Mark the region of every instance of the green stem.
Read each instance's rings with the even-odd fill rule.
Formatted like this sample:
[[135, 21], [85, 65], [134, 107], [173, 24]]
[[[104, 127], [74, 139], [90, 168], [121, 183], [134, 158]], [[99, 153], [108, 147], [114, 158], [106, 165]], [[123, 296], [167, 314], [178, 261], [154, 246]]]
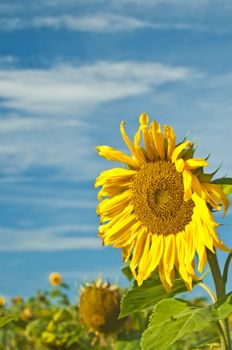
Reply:
[[[206, 249], [207, 253], [207, 257], [208, 261], [212, 274], [216, 291], [217, 299], [219, 300], [225, 296], [226, 294], [226, 282], [221, 274], [221, 273], [216, 253], [211, 252], [210, 250]], [[220, 321], [221, 326], [224, 334], [224, 338], [220, 333], [221, 342], [222, 342], [223, 349], [228, 350], [232, 350], [231, 345], [229, 326], [228, 319], [225, 319]]]
[[225, 284], [226, 284], [228, 276], [228, 273], [230, 262], [232, 258], [232, 252], [230, 252], [227, 257], [224, 268], [223, 273], [223, 280]]

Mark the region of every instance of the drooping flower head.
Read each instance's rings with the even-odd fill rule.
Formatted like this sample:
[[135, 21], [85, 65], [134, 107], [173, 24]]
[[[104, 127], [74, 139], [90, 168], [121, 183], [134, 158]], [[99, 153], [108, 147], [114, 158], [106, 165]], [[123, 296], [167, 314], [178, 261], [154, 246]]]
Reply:
[[54, 272], [50, 274], [49, 277], [50, 284], [53, 286], [57, 286], [61, 285], [62, 281], [62, 277], [59, 273], [55, 272]]
[[140, 286], [156, 268], [167, 292], [173, 287], [175, 268], [190, 291], [192, 287], [192, 280], [195, 276], [194, 266], [194, 259], [197, 253], [198, 259], [198, 271], [201, 273], [207, 261], [206, 248], [214, 252], [214, 247], [224, 250], [229, 250], [218, 237], [216, 231], [217, 224], [214, 219], [211, 209], [219, 210], [224, 207], [224, 216], [229, 205], [229, 201], [219, 185], [211, 182], [212, 176], [204, 173], [203, 169], [208, 166], [208, 162], [201, 158], [194, 158], [194, 145], [189, 141], [185, 140], [177, 144], [175, 134], [171, 126], [165, 125], [162, 130], [160, 125], [156, 121], [152, 121], [150, 125], [148, 115], [144, 113], [139, 118], [140, 124], [132, 142], [127, 135], [124, 128], [124, 121], [120, 126], [122, 136], [130, 152], [130, 156], [109, 146], [97, 146], [98, 154], [111, 161], [121, 162], [125, 166], [103, 171], [96, 180], [95, 187], [103, 186], [97, 195], [100, 202], [97, 208], [97, 212], [101, 220], [99, 233], [105, 245], [113, 244], [114, 247], [122, 249], [124, 261], [130, 260], [130, 267], [134, 277]]
[[108, 283], [102, 283], [101, 277], [95, 282], [97, 283], [87, 284], [80, 289], [82, 289], [80, 297], [80, 305], [79, 305], [81, 320], [87, 325], [89, 329], [101, 333], [105, 334], [114, 332], [122, 325], [123, 321], [118, 319], [120, 311], [120, 294], [117, 285], [111, 285]]

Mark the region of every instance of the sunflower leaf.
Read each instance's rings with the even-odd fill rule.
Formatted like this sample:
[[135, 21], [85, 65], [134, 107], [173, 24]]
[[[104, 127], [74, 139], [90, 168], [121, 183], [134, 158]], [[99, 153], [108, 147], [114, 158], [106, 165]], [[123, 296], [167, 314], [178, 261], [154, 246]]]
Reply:
[[186, 288], [181, 278], [175, 279], [173, 290], [169, 293], [166, 292], [159, 278], [155, 276], [143, 282], [143, 283], [139, 288], [136, 283], [132, 287], [123, 298], [121, 304], [121, 310], [119, 318], [122, 318], [129, 315], [133, 313], [144, 309], [149, 306], [153, 306], [161, 300], [171, 298], [180, 293], [186, 292]]
[[115, 350], [139, 350], [140, 348], [139, 340], [134, 340], [132, 341], [117, 341], [115, 345]]
[[166, 350], [173, 344], [187, 335], [204, 330], [210, 323], [226, 318], [232, 311], [232, 292], [223, 299], [212, 305], [203, 308], [194, 306], [186, 301], [176, 299], [166, 300], [162, 300], [157, 304], [155, 306], [150, 321], [149, 326], [143, 334], [141, 344], [142, 350], [154, 350], [152, 349]]
[[221, 184], [219, 185], [223, 188], [222, 189], [226, 195], [228, 195], [232, 193], [232, 178], [224, 178], [226, 177], [223, 178], [215, 179], [216, 180], [212, 181], [212, 183]]
[[8, 323], [13, 322], [11, 321], [16, 321], [18, 318], [18, 316], [14, 315], [6, 315], [8, 316], [4, 316], [0, 317], [0, 328], [4, 326]]

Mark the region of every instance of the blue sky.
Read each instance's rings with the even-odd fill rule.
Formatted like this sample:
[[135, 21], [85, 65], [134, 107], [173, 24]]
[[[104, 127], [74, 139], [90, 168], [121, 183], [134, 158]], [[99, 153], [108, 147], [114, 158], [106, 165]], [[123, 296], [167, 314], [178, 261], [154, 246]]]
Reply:
[[[191, 4], [183, 0], [76, 0], [0, 1], [0, 211], [0, 251], [1, 275], [0, 294], [8, 296], [17, 294], [30, 295], [38, 288], [47, 288], [50, 271], [59, 271], [73, 288], [85, 278], [92, 279], [101, 272], [112, 281], [120, 276], [121, 252], [103, 247], [97, 235], [98, 219], [95, 213], [96, 202], [96, 192], [93, 188], [94, 179], [108, 164], [96, 155], [95, 145], [106, 144], [125, 149], [119, 133], [119, 122], [124, 119], [129, 134], [133, 134], [139, 114], [144, 111], [162, 124], [172, 124], [180, 140], [190, 130], [190, 138], [199, 142], [197, 154], [202, 157], [211, 153], [210, 171], [214, 169], [223, 162], [219, 175], [231, 175], [232, 165], [231, 157], [232, 141], [231, 137], [232, 89], [232, 41], [231, 2], [226, 0], [192, 0]], [[230, 225], [220, 228], [220, 235], [227, 244], [232, 244]], [[231, 224], [231, 211], [224, 223]]]

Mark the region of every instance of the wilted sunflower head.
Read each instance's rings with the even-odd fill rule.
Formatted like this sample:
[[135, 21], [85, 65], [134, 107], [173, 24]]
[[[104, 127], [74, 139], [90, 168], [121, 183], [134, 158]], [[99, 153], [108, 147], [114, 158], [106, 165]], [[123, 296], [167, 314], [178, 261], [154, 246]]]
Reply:
[[5, 298], [2, 296], [0, 296], [0, 307], [4, 306], [6, 302]]
[[80, 299], [79, 309], [81, 318], [91, 331], [92, 330], [105, 334], [109, 333], [114, 332], [121, 326], [123, 321], [118, 319], [120, 311], [120, 295], [117, 286], [112, 286], [108, 283], [102, 283], [100, 277], [95, 283], [91, 284], [87, 284], [83, 287], [81, 292]]
[[62, 277], [59, 273], [55, 272], [54, 272], [50, 274], [49, 277], [50, 284], [53, 286], [57, 286], [61, 285], [62, 281]]
[[211, 174], [204, 174], [204, 167], [208, 166], [207, 160], [193, 157], [195, 149], [190, 141], [185, 140], [177, 144], [175, 134], [171, 126], [166, 125], [162, 128], [155, 120], [150, 123], [147, 114], [143, 113], [139, 119], [140, 124], [132, 142], [127, 135], [124, 129], [124, 121], [120, 126], [122, 136], [130, 152], [130, 156], [109, 146], [97, 146], [98, 153], [108, 160], [123, 163], [125, 167], [118, 167], [102, 172], [96, 180], [95, 187], [103, 186], [97, 195], [100, 202], [97, 208], [97, 212], [100, 217], [101, 223], [99, 233], [105, 245], [113, 244], [115, 248], [122, 248], [123, 257], [125, 261], [130, 260], [130, 268], [139, 286], [150, 276], [153, 271], [157, 269], [165, 289], [169, 291], [173, 285], [175, 268], [179, 273], [188, 289], [192, 289], [192, 280], [195, 276], [194, 267], [194, 258], [197, 252], [198, 258], [198, 272], [202, 271], [207, 261], [206, 248], [214, 252], [214, 247], [229, 251], [219, 239], [216, 232], [217, 225], [209, 208], [220, 210], [222, 204], [225, 214], [229, 205], [229, 201], [219, 185], [211, 182], [212, 178]]

